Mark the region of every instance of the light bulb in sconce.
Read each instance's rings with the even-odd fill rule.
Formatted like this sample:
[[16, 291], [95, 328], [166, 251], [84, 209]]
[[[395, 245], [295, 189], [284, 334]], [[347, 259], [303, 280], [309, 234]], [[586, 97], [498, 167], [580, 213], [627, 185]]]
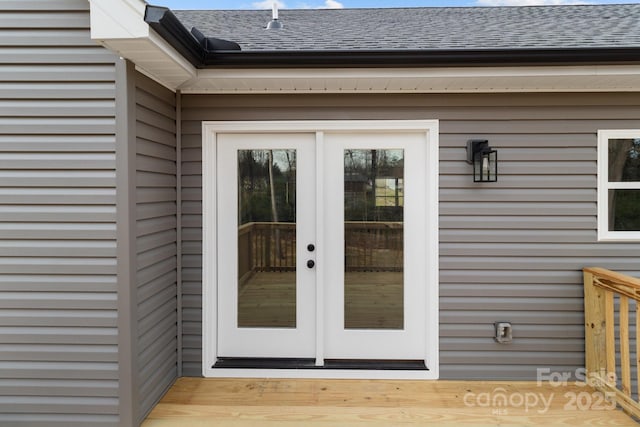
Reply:
[[489, 175], [489, 160], [488, 156], [482, 155], [482, 175], [485, 176], [485, 177]]

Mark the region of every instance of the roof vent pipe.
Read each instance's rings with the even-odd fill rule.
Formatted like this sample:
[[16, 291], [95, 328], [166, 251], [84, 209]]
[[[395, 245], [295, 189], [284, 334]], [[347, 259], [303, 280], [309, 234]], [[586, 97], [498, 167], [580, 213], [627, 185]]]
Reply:
[[273, 3], [272, 15], [272, 19], [267, 25], [266, 29], [281, 29], [283, 28], [283, 24], [278, 20], [278, 6], [277, 1]]

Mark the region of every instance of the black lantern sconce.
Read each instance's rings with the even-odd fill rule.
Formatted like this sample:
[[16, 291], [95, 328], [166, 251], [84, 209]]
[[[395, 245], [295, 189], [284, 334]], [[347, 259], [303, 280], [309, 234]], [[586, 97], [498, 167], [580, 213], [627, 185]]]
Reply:
[[473, 165], [473, 174], [474, 182], [496, 182], [498, 173], [497, 166], [497, 151], [491, 148], [487, 140], [469, 140], [467, 143], [467, 162]]

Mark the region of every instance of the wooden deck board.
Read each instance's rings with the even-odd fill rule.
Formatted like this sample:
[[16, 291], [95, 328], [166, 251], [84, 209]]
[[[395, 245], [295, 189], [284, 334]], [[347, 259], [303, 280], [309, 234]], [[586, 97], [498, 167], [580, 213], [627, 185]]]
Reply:
[[[609, 403], [599, 400], [594, 389], [573, 384], [556, 388], [547, 383], [538, 386], [535, 382], [412, 381], [369, 380], [245, 379], [220, 379], [180, 378], [143, 423], [143, 427], [211, 426], [226, 427], [317, 426], [373, 427], [416, 425], [499, 427], [542, 426], [638, 426], [635, 422], [619, 410], [606, 408]], [[512, 403], [505, 406], [492, 401], [497, 395], [504, 395]], [[588, 395], [590, 404], [585, 406]], [[529, 408], [523, 403], [529, 400]]]
[[[403, 306], [403, 272], [347, 272], [345, 276], [345, 324], [347, 328], [402, 329], [404, 325]], [[295, 272], [257, 272], [244, 283], [239, 292], [238, 321], [241, 327], [275, 327], [288, 328], [295, 327], [296, 319], [296, 292], [295, 287], [296, 279]]]

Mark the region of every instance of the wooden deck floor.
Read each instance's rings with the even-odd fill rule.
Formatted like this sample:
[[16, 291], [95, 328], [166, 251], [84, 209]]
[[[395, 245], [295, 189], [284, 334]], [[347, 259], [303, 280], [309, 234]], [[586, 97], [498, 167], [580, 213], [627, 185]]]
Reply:
[[[404, 324], [403, 309], [403, 272], [347, 272], [345, 276], [345, 328], [402, 329]], [[238, 320], [240, 327], [295, 327], [296, 315], [296, 272], [258, 272], [244, 283], [239, 293]]]
[[180, 378], [141, 426], [146, 427], [210, 426], [225, 427], [365, 427], [434, 425], [440, 427], [469, 426], [479, 427], [498, 426], [502, 427], [541, 426], [638, 426], [633, 420], [619, 410], [613, 409], [591, 388], [575, 385], [555, 387], [547, 383], [538, 385], [534, 382], [415, 381], [363, 380], [325, 380], [219, 379]]

